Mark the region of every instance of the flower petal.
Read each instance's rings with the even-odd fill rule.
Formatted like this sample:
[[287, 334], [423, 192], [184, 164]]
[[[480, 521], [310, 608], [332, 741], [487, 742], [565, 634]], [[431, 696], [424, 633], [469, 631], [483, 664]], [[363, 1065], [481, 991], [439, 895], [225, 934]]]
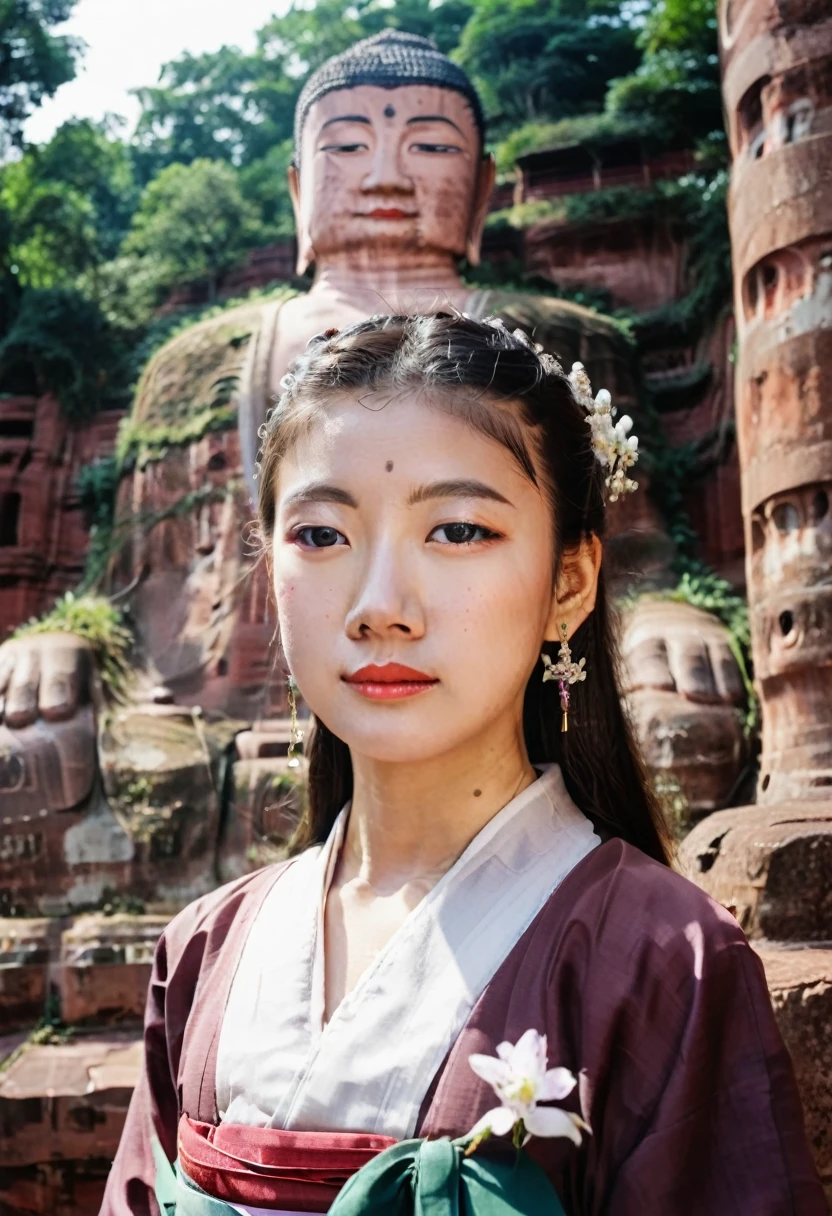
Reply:
[[547, 1055], [546, 1037], [539, 1034], [534, 1028], [525, 1031], [514, 1048], [510, 1062], [512, 1074], [516, 1078], [528, 1079], [537, 1085], [546, 1069]]
[[569, 1113], [557, 1108], [536, 1107], [528, 1112], [525, 1118], [526, 1129], [535, 1136], [548, 1138], [557, 1137], [567, 1137], [577, 1145], [581, 1144], [581, 1133], [573, 1118]]
[[546, 1072], [539, 1088], [538, 1101], [544, 1101], [555, 1100], [560, 1101], [569, 1095], [575, 1087], [577, 1083], [575, 1076], [566, 1068], [560, 1067]]
[[493, 1087], [503, 1084], [510, 1077], [511, 1071], [509, 1063], [504, 1060], [481, 1054], [472, 1054], [469, 1058], [469, 1064], [476, 1075]]
[[484, 1115], [469, 1132], [469, 1136], [473, 1138], [487, 1131], [494, 1135], [501, 1136], [509, 1133], [517, 1120], [517, 1115], [509, 1107], [499, 1107], [491, 1110]]
[[[510, 1061], [513, 1050], [513, 1045], [507, 1041], [504, 1041], [497, 1045], [496, 1050], [497, 1056], [502, 1060], [507, 1062]], [[548, 656], [543, 655], [542, 658], [547, 661]]]

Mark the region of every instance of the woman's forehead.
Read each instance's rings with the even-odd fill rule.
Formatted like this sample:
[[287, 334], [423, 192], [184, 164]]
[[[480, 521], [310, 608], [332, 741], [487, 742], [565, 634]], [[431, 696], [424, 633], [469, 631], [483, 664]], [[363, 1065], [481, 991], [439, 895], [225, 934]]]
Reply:
[[478, 411], [483, 419], [488, 409], [506, 409], [464, 397], [458, 402], [430, 398], [420, 391], [380, 390], [330, 399], [315, 410], [308, 424], [284, 457], [284, 472], [278, 482], [284, 491], [289, 483], [306, 476], [341, 476], [356, 482], [396, 473], [396, 480], [420, 482], [428, 472], [437, 477], [471, 477], [485, 473], [504, 482], [528, 481], [509, 448], [470, 419]]

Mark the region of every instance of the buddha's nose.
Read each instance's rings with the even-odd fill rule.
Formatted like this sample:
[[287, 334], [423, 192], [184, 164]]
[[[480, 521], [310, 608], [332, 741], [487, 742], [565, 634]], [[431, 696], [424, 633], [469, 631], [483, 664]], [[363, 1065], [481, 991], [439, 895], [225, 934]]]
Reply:
[[381, 138], [375, 148], [371, 166], [362, 183], [362, 190], [366, 193], [385, 193], [412, 194], [414, 190], [413, 179], [405, 172], [397, 140]]

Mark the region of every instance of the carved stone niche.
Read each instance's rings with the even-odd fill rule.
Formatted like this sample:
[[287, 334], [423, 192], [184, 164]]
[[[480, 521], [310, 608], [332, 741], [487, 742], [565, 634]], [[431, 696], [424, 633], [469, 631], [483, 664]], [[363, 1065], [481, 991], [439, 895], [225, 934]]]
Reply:
[[749, 582], [753, 590], [751, 613], [756, 672], [764, 699], [763, 766], [760, 783], [760, 799], [766, 803], [794, 797], [829, 798], [832, 794], [832, 567], [832, 480], [772, 496], [752, 515], [750, 527]]

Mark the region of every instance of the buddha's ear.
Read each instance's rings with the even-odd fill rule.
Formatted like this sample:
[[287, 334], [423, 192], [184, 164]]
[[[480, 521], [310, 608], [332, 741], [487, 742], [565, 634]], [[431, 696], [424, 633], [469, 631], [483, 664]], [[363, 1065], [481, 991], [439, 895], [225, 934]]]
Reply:
[[483, 232], [494, 187], [496, 170], [494, 157], [490, 153], [483, 156], [480, 165], [471, 214], [471, 219], [466, 240], [466, 257], [469, 264], [473, 266], [479, 265]]
[[300, 185], [297, 165], [293, 162], [289, 166], [287, 170], [288, 187], [294, 213], [297, 238], [297, 251], [296, 272], [298, 276], [302, 276], [314, 261], [314, 252], [309, 234], [303, 221], [300, 203]]

